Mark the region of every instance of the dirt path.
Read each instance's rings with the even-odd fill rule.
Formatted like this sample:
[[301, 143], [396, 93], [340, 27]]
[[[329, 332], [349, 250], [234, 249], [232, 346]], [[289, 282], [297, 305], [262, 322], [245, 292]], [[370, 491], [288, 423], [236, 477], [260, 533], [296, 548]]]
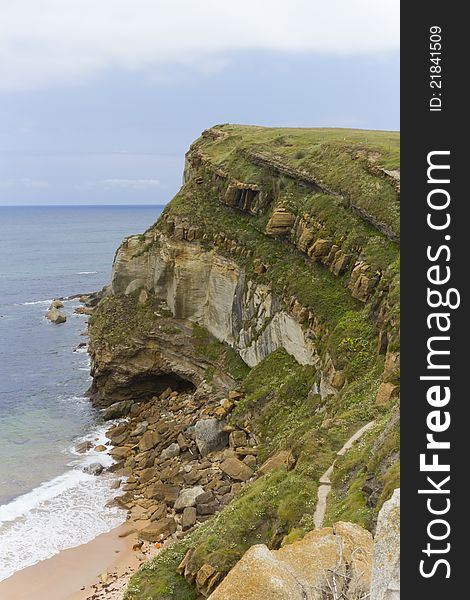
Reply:
[[[336, 458], [335, 460], [320, 478], [319, 481], [320, 485], [317, 493], [318, 499], [313, 519], [314, 521], [315, 529], [319, 529], [322, 527], [326, 510], [327, 500], [328, 495], [331, 490], [331, 482], [330, 477], [336, 461]], [[354, 435], [349, 438], [343, 446], [336, 454], [336, 456], [343, 456], [364, 433], [373, 427], [376, 421], [371, 421], [354, 433]]]

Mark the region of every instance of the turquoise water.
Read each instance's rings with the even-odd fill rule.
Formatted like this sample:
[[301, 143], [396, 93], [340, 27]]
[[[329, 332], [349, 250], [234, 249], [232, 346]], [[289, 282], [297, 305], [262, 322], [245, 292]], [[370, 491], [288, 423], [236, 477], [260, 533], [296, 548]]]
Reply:
[[[97, 459], [94, 453], [84, 456], [74, 454], [73, 446], [80, 438], [100, 439], [104, 433], [97, 414], [83, 395], [90, 384], [88, 357], [85, 349], [76, 350], [79, 343], [87, 340], [81, 334], [86, 328], [86, 317], [73, 314], [77, 300], [66, 301], [67, 323], [55, 327], [43, 317], [52, 298], [100, 290], [109, 280], [114, 254], [123, 237], [143, 231], [157, 219], [162, 207], [0, 207], [0, 579], [25, 566], [65, 548], [82, 543], [111, 528], [122, 516], [104, 508], [105, 501], [110, 497], [108, 480], [104, 477], [94, 479], [82, 472], [83, 464]], [[32, 545], [39, 533], [44, 538], [44, 527], [49, 532], [48, 539]], [[34, 551], [23, 548], [25, 537]]]

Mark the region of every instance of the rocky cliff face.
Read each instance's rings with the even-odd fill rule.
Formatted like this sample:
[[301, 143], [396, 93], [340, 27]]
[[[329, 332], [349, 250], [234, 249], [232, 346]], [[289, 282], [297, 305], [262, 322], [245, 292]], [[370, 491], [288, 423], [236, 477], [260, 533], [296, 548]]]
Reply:
[[[142, 239], [137, 237], [127, 239], [118, 251], [113, 268], [112, 294], [128, 294], [143, 288], [166, 302], [174, 317], [193, 321], [203, 326], [217, 339], [236, 348], [243, 360], [252, 368], [272, 352], [282, 347], [301, 364], [314, 364], [314, 347], [298, 321], [283, 308], [282, 304], [267, 285], [258, 283], [246, 278], [245, 272], [234, 260], [220, 255], [214, 250], [206, 250], [196, 239], [191, 242], [175, 239], [159, 232], [151, 232]], [[150, 248], [141, 253], [147, 243]]]
[[[140, 577], [130, 598], [191, 598], [214, 591], [196, 582], [210, 572], [210, 580], [218, 583], [249, 546], [262, 542], [272, 551], [312, 530], [317, 488], [322, 474], [331, 466], [325, 525], [350, 520], [374, 531], [378, 511], [398, 484], [399, 317], [399, 198], [398, 135], [370, 132], [322, 130], [274, 130], [255, 127], [219, 126], [206, 131], [191, 147], [186, 157], [183, 187], [149, 231], [126, 239], [116, 253], [111, 285], [91, 321], [92, 397], [99, 407], [120, 404], [128, 411], [134, 403], [155, 397], [168, 387], [184, 394], [197, 394], [198, 402], [222, 406], [218, 413], [230, 430], [244, 432], [256, 447], [256, 457], [249, 461], [256, 480], [215, 517], [175, 546], [171, 560], [167, 557]], [[345, 455], [334, 458], [344, 443], [368, 422], [367, 433]], [[186, 596], [155, 594], [156, 574], [168, 589], [183, 586]], [[229, 418], [222, 408], [228, 392], [236, 387], [240, 395]], [[233, 538], [228, 552], [218, 538]], [[258, 507], [257, 514], [247, 514], [247, 504]], [[177, 567], [186, 556], [185, 568], [177, 575]], [[274, 465], [268, 472], [261, 468], [267, 461]], [[287, 451], [290, 460], [280, 459]]]

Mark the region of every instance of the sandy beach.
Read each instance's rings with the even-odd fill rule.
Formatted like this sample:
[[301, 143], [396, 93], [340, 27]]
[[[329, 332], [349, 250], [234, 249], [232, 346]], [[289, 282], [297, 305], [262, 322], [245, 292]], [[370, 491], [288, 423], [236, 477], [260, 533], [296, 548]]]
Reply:
[[137, 541], [137, 534], [132, 523], [126, 523], [98, 537], [86, 544], [63, 551], [48, 559], [19, 571], [0, 583], [0, 599], [5, 600], [76, 600], [100, 600], [104, 598], [111, 600], [121, 600], [128, 580], [144, 561], [148, 560], [159, 552], [152, 543], [146, 541], [140, 550], [132, 550]]

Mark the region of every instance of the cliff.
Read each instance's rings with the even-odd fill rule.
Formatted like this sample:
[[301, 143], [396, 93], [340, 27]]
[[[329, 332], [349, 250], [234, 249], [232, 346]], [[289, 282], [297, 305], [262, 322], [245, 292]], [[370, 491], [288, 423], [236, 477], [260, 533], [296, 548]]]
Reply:
[[[156, 223], [143, 234], [127, 238], [116, 253], [111, 284], [90, 323], [93, 401], [114, 414], [138, 414], [132, 407], [157, 397], [169, 387], [177, 393], [197, 398], [201, 410], [185, 423], [194, 427], [203, 416], [218, 419], [229, 434], [237, 433], [244, 444], [230, 446], [252, 471], [247, 483], [233, 487], [213, 518], [198, 520], [197, 525], [133, 580], [127, 598], [196, 598], [198, 594], [208, 595], [247, 549], [260, 542], [274, 551], [302, 538], [313, 527], [317, 496], [325, 495], [321, 526], [348, 520], [374, 532], [379, 510], [398, 485], [399, 311], [399, 136], [395, 133], [348, 130], [278, 129], [225, 125], [207, 129], [186, 154], [183, 186]], [[227, 454], [213, 458], [212, 469], [234, 456]], [[182, 458], [175, 459], [175, 477], [186, 468]], [[351, 437], [355, 443], [340, 451]], [[364, 427], [359, 440], [353, 436]]]

